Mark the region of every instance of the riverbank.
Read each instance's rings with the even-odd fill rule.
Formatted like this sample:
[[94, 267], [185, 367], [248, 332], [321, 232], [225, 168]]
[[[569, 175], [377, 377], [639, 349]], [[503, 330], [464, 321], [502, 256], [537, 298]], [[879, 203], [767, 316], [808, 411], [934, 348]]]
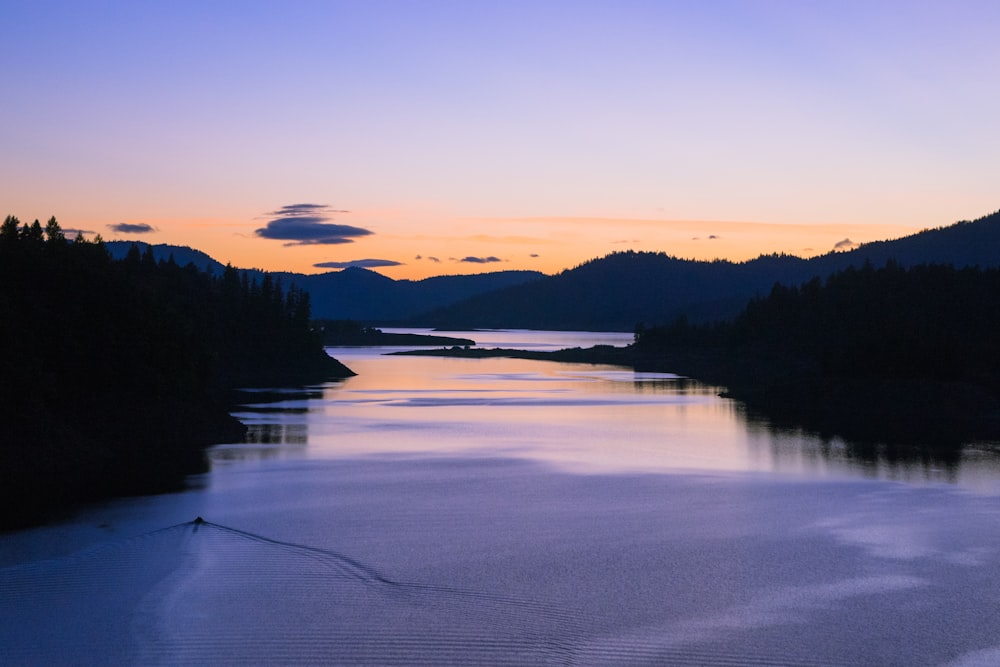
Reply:
[[642, 372], [666, 372], [686, 376], [724, 389], [723, 396], [739, 401], [752, 416], [765, 420], [775, 428], [802, 429], [825, 438], [841, 438], [851, 442], [861, 456], [927, 457], [942, 461], [955, 460], [964, 445], [973, 442], [1000, 442], [1000, 399], [986, 388], [966, 382], [940, 381], [922, 378], [860, 377], [826, 376], [790, 358], [738, 357], [722, 349], [704, 348], [681, 349], [646, 355], [634, 346], [599, 346], [552, 351], [533, 351], [509, 349], [448, 348], [394, 352], [399, 355], [481, 358], [502, 357], [580, 363], [620, 365]]
[[[219, 443], [243, 442], [247, 428], [231, 414], [236, 386], [222, 390], [188, 395], [127, 394], [91, 387], [71, 402], [68, 396], [55, 403], [34, 404], [32, 411], [3, 416], [4, 443], [0, 471], [0, 532], [21, 529], [62, 517], [84, 503], [124, 496], [166, 493], [185, 489], [187, 476], [207, 471], [206, 448]], [[284, 369], [276, 374], [254, 374], [248, 369], [242, 376], [254, 386], [295, 386], [351, 376], [354, 372], [325, 353], [322, 359], [314, 358], [308, 367]]]
[[634, 357], [630, 349], [608, 345], [598, 345], [588, 348], [570, 348], [552, 351], [546, 351], [493, 348], [458, 347], [409, 350], [388, 353], [392, 355], [409, 356], [442, 356], [462, 358], [516, 358], [521, 359], [620, 365], [633, 365]]
[[325, 346], [338, 347], [423, 346], [427, 347], [440, 346], [474, 346], [476, 341], [466, 338], [426, 334], [388, 332], [350, 320], [326, 320], [320, 319], [313, 321], [312, 325], [319, 333]]
[[294, 287], [284, 288], [269, 273], [258, 279], [229, 266], [219, 275], [155, 258], [149, 245], [144, 254], [136, 244], [123, 259], [114, 261], [101, 241], [67, 240], [54, 217], [43, 229], [37, 221], [28, 226], [9, 216], [0, 228], [0, 499], [0, 530], [32, 525], [83, 502], [122, 495], [155, 493], [183, 487], [185, 475], [205, 469], [203, 449], [212, 444], [242, 439], [242, 425], [229, 415], [228, 392], [245, 386], [280, 386], [346, 376], [354, 373], [326, 354], [310, 323], [309, 296]]

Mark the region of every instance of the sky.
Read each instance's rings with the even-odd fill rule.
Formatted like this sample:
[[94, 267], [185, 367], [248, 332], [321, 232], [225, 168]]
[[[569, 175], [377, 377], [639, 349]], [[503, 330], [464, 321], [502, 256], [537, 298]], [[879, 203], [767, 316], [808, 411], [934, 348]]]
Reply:
[[683, 258], [744, 260], [773, 251], [810, 256], [983, 216], [1000, 208], [996, 176], [1000, 163], [999, 2], [987, 1], [637, 0], [403, 0], [91, 2], [0, 0], [0, 90], [0, 213], [28, 221], [56, 216], [64, 228], [93, 236], [192, 246], [239, 267], [317, 273], [359, 264], [396, 279], [516, 269], [555, 273], [618, 250], [659, 251]]

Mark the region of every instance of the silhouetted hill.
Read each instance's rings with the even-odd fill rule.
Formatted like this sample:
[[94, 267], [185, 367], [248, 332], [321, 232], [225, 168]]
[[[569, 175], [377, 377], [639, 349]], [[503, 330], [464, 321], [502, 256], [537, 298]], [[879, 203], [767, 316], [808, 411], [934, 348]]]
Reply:
[[[678, 259], [662, 253], [629, 252], [616, 253], [587, 262], [571, 270], [525, 285], [510, 287], [433, 312], [416, 319], [416, 323], [445, 328], [514, 328], [604, 330], [630, 330], [640, 321], [660, 322], [686, 309], [699, 313], [699, 319], [730, 315], [758, 290], [767, 288], [773, 283], [772, 272], [765, 272], [754, 285], [747, 276], [739, 277], [739, 265], [728, 262], [697, 262]], [[772, 262], [794, 264], [798, 259], [773, 257]]]
[[629, 331], [639, 324], [654, 325], [669, 323], [681, 315], [696, 323], [733, 318], [752, 297], [767, 294], [775, 283], [793, 286], [852, 266], [859, 267], [868, 262], [877, 267], [892, 258], [904, 267], [927, 263], [986, 267], [1000, 266], [1000, 211], [977, 220], [926, 231], [892, 241], [869, 243], [851, 251], [835, 252], [807, 260], [787, 255], [767, 255], [745, 262], [684, 260], [661, 253], [627, 251], [615, 253], [527, 285], [514, 286], [420, 315], [411, 323], [446, 328], [513, 328], [607, 330]]
[[637, 370], [668, 370], [727, 387], [729, 394], [777, 424], [861, 442], [927, 447], [932, 454], [954, 456], [963, 444], [976, 440], [996, 440], [1000, 433], [1000, 349], [995, 340], [1000, 321], [1000, 268], [957, 268], [942, 264], [920, 264], [906, 269], [892, 259], [876, 270], [871, 264], [836, 272], [824, 280], [815, 278], [798, 287], [775, 286], [767, 297], [753, 299], [733, 321], [695, 326], [682, 322], [641, 331], [631, 349]]
[[1000, 211], [972, 221], [961, 221], [951, 225], [927, 230], [894, 240], [871, 242], [845, 253], [832, 253], [809, 260], [810, 267], [816, 267], [815, 275], [825, 275], [852, 266], [859, 267], [867, 261], [876, 267], [881, 266], [891, 259], [903, 266], [913, 266], [924, 263], [939, 263], [957, 267], [974, 266], [985, 268], [1000, 265]]
[[319, 333], [311, 325], [309, 297], [300, 289], [280, 287], [269, 274], [252, 281], [229, 266], [215, 275], [169, 260], [157, 261], [150, 246], [131, 246], [122, 259], [114, 260], [102, 242], [68, 241], [54, 217], [43, 228], [39, 221], [27, 225], [8, 215], [0, 230], [0, 530], [31, 523], [80, 501], [179, 488], [186, 474], [204, 470], [203, 448], [212, 443], [239, 440], [246, 429], [229, 414], [228, 396], [235, 387], [313, 383], [354, 374], [324, 352]]
[[[834, 252], [807, 260], [789, 255], [766, 255], [745, 262], [685, 260], [662, 253], [623, 251], [590, 261], [550, 277], [534, 271], [509, 271], [471, 275], [439, 276], [418, 281], [395, 280], [361, 267], [320, 274], [275, 273], [285, 286], [295, 286], [309, 293], [315, 318], [356, 321], [377, 324], [406, 324], [460, 329], [483, 328], [515, 328], [605, 330], [632, 330], [639, 322], [653, 327], [683, 316], [695, 323], [733, 318], [752, 297], [767, 294], [776, 282], [792, 286], [867, 262], [878, 268], [892, 258], [905, 267], [926, 263], [987, 267], [1000, 266], [1000, 211], [971, 222], [965, 221], [894, 240], [869, 243], [850, 251]], [[219, 275], [225, 267], [202, 252], [181, 246], [153, 245], [152, 250], [158, 262], [173, 257], [178, 266], [193, 263], [197, 267]], [[132, 242], [111, 242], [106, 245], [114, 257], [124, 257]], [[261, 278], [263, 272], [241, 268], [253, 278]]]
[[151, 247], [154, 259], [158, 262], [162, 261], [167, 262], [172, 257], [174, 262], [181, 267], [193, 264], [198, 270], [217, 275], [221, 275], [224, 269], [224, 265], [203, 252], [186, 246], [179, 246], [163, 244], [149, 244], [139, 241], [105, 241], [104, 245], [111, 257], [116, 260], [122, 260], [127, 256], [133, 245], [137, 245], [141, 253], [145, 253], [147, 247]]
[[[347, 320], [374, 323], [393, 323], [488, 292], [537, 280], [546, 276], [537, 271], [506, 271], [469, 275], [438, 276], [417, 281], [395, 280], [368, 269], [354, 267], [343, 270], [312, 275], [288, 272], [271, 272], [285, 287], [294, 286], [309, 293], [314, 317], [318, 319]], [[162, 244], [150, 245], [143, 242], [116, 241], [104, 243], [114, 259], [123, 259], [135, 243], [143, 253], [149, 245], [157, 262], [171, 259], [181, 267], [191, 263], [200, 270], [219, 275], [225, 270], [224, 265], [202, 252], [188, 247]], [[264, 271], [238, 268], [240, 273], [247, 273], [250, 279], [262, 279]]]
[[543, 278], [544, 274], [532, 271], [507, 271], [470, 275], [438, 276], [417, 281], [395, 280], [364, 268], [349, 268], [341, 271], [314, 275], [292, 274], [279, 274], [284, 282], [294, 284], [310, 294], [314, 316], [323, 319], [344, 319], [377, 323], [389, 323], [402, 321], [421, 313], [510, 286], [522, 284]]

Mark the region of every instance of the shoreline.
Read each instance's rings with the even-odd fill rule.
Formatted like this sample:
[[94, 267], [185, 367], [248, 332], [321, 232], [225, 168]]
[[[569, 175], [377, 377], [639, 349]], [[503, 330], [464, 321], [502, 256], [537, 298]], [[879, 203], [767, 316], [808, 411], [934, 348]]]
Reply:
[[305, 385], [356, 375], [345, 364], [323, 352], [326, 361], [316, 358], [296, 369], [256, 374], [249, 372], [231, 386], [203, 394], [188, 396], [126, 396], [114, 392], [92, 395], [87, 404], [95, 407], [71, 412], [60, 406], [45, 406], [40, 412], [6, 423], [7, 435], [20, 445], [6, 450], [0, 492], [0, 534], [42, 525], [60, 519], [86, 504], [115, 498], [164, 494], [184, 489], [187, 476], [208, 471], [207, 449], [214, 445], [244, 440], [248, 428], [231, 414], [241, 387]]
[[736, 359], [719, 350], [679, 351], [672, 355], [644, 355], [633, 348], [602, 345], [589, 348], [571, 348], [554, 351], [532, 351], [500, 348], [482, 349], [451, 348], [414, 350], [390, 353], [396, 355], [472, 358], [511, 358], [624, 366], [640, 372], [670, 372], [725, 389], [720, 395], [741, 402], [749, 413], [767, 421], [773, 428], [798, 428], [825, 438], [842, 438], [853, 443], [861, 455], [905, 458], [915, 456], [953, 462], [966, 444], [1000, 441], [1000, 397], [987, 389], [967, 382], [870, 376], [844, 377], [825, 376], [783, 359]]

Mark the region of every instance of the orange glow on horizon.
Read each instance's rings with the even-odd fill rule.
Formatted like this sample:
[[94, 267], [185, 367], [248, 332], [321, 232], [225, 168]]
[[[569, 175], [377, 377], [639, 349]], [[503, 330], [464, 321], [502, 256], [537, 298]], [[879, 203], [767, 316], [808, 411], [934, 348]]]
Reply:
[[407, 233], [396, 220], [369, 215], [352, 216], [350, 223], [372, 230], [372, 235], [355, 238], [352, 242], [332, 245], [289, 245], [279, 240], [259, 238], [254, 231], [263, 224], [259, 220], [208, 218], [177, 220], [142, 219], [156, 231], [139, 236], [113, 233], [104, 222], [60, 220], [64, 227], [101, 234], [106, 240], [134, 240], [192, 247], [235, 267], [315, 274], [339, 269], [315, 266], [325, 262], [351, 262], [364, 259], [399, 262], [392, 266], [369, 266], [373, 270], [392, 278], [417, 280], [438, 275], [470, 274], [508, 270], [534, 270], [551, 275], [617, 251], [663, 252], [681, 259], [747, 261], [763, 254], [784, 253], [806, 258], [868, 242], [904, 237], [918, 230], [896, 225], [851, 224], [784, 224], [759, 222], [551, 217], [509, 218], [454, 218], [418, 225], [422, 233]]

